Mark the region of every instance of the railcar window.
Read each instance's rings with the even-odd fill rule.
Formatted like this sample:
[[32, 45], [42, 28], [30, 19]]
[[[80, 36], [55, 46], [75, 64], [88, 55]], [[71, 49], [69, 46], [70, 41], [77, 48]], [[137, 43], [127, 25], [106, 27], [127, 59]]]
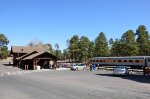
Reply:
[[134, 61], [138, 63], [139, 63], [139, 60]]
[[148, 59], [148, 62], [150, 62], [150, 59]]
[[121, 60], [118, 60], [118, 62], [121, 62]]
[[100, 60], [100, 62], [105, 62], [105, 60]]
[[139, 62], [144, 63], [144, 61], [142, 60]]
[[92, 61], [95, 62], [95, 60]]
[[99, 62], [99, 60], [96, 60], [96, 62]]
[[129, 62], [133, 62], [133, 60], [129, 60]]
[[124, 60], [124, 62], [127, 62], [127, 60]]

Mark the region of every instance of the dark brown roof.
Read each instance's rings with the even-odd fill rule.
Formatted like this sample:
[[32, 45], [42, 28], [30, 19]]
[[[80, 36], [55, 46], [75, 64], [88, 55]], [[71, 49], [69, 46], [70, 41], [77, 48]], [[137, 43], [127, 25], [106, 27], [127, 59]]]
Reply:
[[21, 46], [12, 46], [11, 49], [11, 53], [30, 53], [34, 51], [40, 52], [47, 51], [46, 48], [42, 47], [35, 47]]
[[28, 53], [20, 57], [19, 57], [15, 59], [20, 60], [24, 59], [24, 58], [36, 53], [38, 52], [34, 51], [30, 53]]
[[52, 55], [50, 52], [46, 51], [45, 52], [41, 52], [33, 54], [23, 59], [24, 60], [29, 60], [34, 58], [40, 55], [45, 53], [49, 54], [52, 58], [56, 58], [56, 56]]

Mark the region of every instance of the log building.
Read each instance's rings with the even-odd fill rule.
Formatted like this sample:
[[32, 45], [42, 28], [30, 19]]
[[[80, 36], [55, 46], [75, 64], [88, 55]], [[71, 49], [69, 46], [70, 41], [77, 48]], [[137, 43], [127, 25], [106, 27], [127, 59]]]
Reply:
[[34, 70], [38, 67], [36, 66], [39, 66], [44, 69], [49, 68], [50, 68], [49, 65], [50, 65], [50, 61], [55, 64], [57, 61], [57, 57], [51, 54], [49, 51], [42, 47], [33, 47], [17, 46], [12, 46], [11, 49], [11, 55], [13, 55], [13, 65], [19, 68], [29, 70], [27, 69], [32, 70]]

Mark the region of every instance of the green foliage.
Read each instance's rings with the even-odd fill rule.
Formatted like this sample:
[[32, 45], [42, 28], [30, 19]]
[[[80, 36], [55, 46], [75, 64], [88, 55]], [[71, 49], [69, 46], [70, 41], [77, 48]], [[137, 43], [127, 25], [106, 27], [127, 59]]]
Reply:
[[123, 34], [120, 40], [116, 39], [116, 40], [113, 44], [111, 50], [111, 55], [114, 56], [134, 56], [138, 55], [138, 52], [139, 50], [137, 42], [135, 40], [135, 36], [133, 30], [129, 30]]
[[7, 38], [4, 34], [0, 34], [0, 48], [1, 48], [6, 45], [8, 45], [9, 41]]
[[58, 57], [59, 59], [63, 59], [62, 58], [61, 50], [55, 50], [55, 54], [57, 58]]
[[109, 49], [108, 45], [107, 40], [103, 32], [101, 32], [97, 38], [95, 40], [95, 53], [97, 57], [109, 56]]
[[79, 45], [79, 36], [77, 35], [75, 35], [68, 41], [69, 45], [68, 43], [69, 47], [68, 48], [70, 53], [70, 57], [71, 57], [73, 61], [78, 61]]
[[53, 46], [55, 46], [56, 50], [59, 50], [59, 44], [57, 43]]
[[8, 48], [6, 45], [10, 42], [9, 41], [5, 35], [4, 34], [0, 34], [0, 59], [4, 59], [8, 57], [9, 53]]
[[78, 35], [74, 35], [70, 40], [67, 40], [68, 50], [66, 50], [64, 51], [65, 57], [68, 57], [72, 59], [73, 61], [78, 62], [84, 62], [88, 60], [90, 58], [94, 56], [94, 42], [91, 42], [87, 37], [83, 36], [82, 36], [80, 39]]
[[122, 49], [122, 45], [120, 40], [116, 39], [111, 48], [111, 56], [121, 56], [121, 51], [120, 50]]
[[95, 46], [93, 41], [90, 41], [88, 53], [88, 57], [91, 58], [95, 56], [96, 56], [95, 53]]
[[68, 50], [66, 48], [65, 50], [64, 48], [62, 58], [65, 59], [63, 60], [70, 59], [70, 54]]
[[133, 56], [138, 55], [138, 49], [139, 51], [137, 43], [135, 40], [135, 38], [133, 30], [127, 30], [129, 31], [125, 32], [121, 38], [121, 42], [122, 46], [121, 52], [122, 54], [120, 55], [125, 56]]
[[89, 54], [89, 49], [90, 41], [87, 37], [83, 36], [80, 38], [79, 45], [79, 51], [80, 49], [78, 56], [79, 54], [79, 59], [77, 60], [83, 62], [88, 60], [89, 56], [88, 58]]
[[140, 25], [136, 31], [136, 33], [138, 36], [137, 40], [140, 51], [139, 49], [139, 55], [146, 55], [144, 56], [149, 55], [150, 55], [150, 42], [149, 37], [150, 37], [146, 28], [144, 25]]
[[[113, 40], [111, 37], [109, 41], [109, 47], [108, 45], [107, 38], [106, 38], [104, 33], [102, 32], [96, 37], [95, 41], [90, 41], [87, 37], [83, 36], [80, 39], [78, 35], [74, 35], [70, 40], [67, 40], [68, 50], [67, 48], [64, 52], [64, 56], [67, 58], [70, 58], [77, 62], [81, 62], [86, 61], [90, 58], [95, 57], [113, 56], [131, 56], [146, 55], [144, 56], [150, 55], [150, 37], [148, 32], [145, 26], [144, 25], [140, 25], [136, 31], [136, 33], [133, 32], [133, 30], [128, 30], [124, 33], [120, 39]], [[136, 36], [137, 34], [137, 38]]]
[[6, 59], [8, 57], [9, 53], [9, 51], [7, 50], [3, 50], [5, 51], [0, 51], [0, 59]]
[[49, 50], [51, 54], [55, 55], [55, 50], [53, 49], [51, 44], [50, 43], [46, 43], [48, 44], [45, 44], [45, 46], [48, 50], [48, 52]]
[[[147, 30], [145, 26], [144, 25], [140, 25], [136, 31], [136, 33], [135, 33], [131, 30], [129, 30], [123, 34], [120, 40], [116, 40], [112, 46], [111, 51], [111, 55], [114, 56], [138, 56], [138, 55], [142, 56], [146, 56], [150, 55], [150, 44], [149, 35]], [[138, 35], [136, 40], [135, 35]]]
[[109, 44], [110, 45], [112, 45], [114, 42], [115, 41], [111, 38], [110, 37]]

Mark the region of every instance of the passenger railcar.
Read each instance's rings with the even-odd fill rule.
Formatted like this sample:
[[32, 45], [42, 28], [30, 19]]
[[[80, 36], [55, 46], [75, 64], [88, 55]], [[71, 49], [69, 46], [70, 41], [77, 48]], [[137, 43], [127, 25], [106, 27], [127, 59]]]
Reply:
[[144, 67], [142, 66], [146, 67], [150, 67], [150, 56], [132, 56], [128, 57], [94, 57], [90, 59], [90, 62], [93, 64], [97, 64], [103, 66], [114, 66], [118, 65], [133, 66], [137, 66]]

